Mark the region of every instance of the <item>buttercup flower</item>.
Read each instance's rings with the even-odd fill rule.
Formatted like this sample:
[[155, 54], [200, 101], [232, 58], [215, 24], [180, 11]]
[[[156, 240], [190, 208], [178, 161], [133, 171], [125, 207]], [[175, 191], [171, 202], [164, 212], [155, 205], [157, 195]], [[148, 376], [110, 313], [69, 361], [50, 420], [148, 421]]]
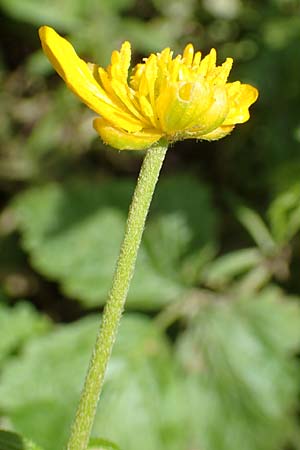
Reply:
[[113, 51], [111, 58], [111, 64], [105, 69], [94, 64], [87, 63], [78, 57], [72, 45], [49, 27], [43, 26], [39, 31], [43, 49], [55, 69], [72, 91], [91, 109], [99, 115], [94, 121], [94, 127], [104, 142], [118, 149], [146, 149], [163, 137], [172, 142], [185, 139], [217, 140], [229, 134], [237, 124], [246, 122], [249, 118], [249, 107], [257, 100], [258, 92], [253, 86], [238, 82], [226, 83], [233, 61], [230, 57], [220, 66], [216, 66], [216, 52], [213, 48], [208, 55], [202, 59], [200, 51], [195, 53], [192, 44], [185, 46], [184, 53], [173, 58], [173, 53], [168, 47], [158, 54], [152, 54], [134, 67], [129, 76], [131, 49], [129, 42], [124, 42], [120, 51]]

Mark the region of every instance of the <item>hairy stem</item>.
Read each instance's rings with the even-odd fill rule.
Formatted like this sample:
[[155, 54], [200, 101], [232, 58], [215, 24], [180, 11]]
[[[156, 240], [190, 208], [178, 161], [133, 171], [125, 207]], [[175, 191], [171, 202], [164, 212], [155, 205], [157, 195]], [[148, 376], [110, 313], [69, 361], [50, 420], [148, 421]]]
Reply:
[[99, 397], [102, 389], [107, 365], [110, 358], [131, 280], [133, 275], [138, 251], [147, 215], [163, 161], [167, 150], [167, 143], [161, 141], [158, 145], [151, 148], [147, 152], [143, 162], [129, 211], [125, 233], [114, 275], [112, 285], [104, 311], [102, 321], [90, 362], [84, 385], [67, 447], [68, 450], [86, 450], [89, 440]]

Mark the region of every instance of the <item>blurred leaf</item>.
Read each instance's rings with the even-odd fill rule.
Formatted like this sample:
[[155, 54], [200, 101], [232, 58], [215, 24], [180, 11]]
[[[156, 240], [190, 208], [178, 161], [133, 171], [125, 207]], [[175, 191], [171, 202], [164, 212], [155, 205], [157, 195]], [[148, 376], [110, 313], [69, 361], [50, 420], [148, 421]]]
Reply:
[[[93, 435], [115, 442], [122, 442], [123, 448], [134, 450], [179, 450], [173, 435], [169, 433], [177, 416], [177, 427], [180, 427], [181, 406], [170, 412], [170, 419], [166, 415], [167, 408], [163, 406], [170, 387], [176, 382], [176, 371], [170, 357], [169, 347], [164, 338], [149, 320], [141, 316], [124, 316], [108, 370], [104, 388], [93, 431]], [[51, 333], [29, 343], [21, 355], [8, 363], [3, 370], [0, 388], [0, 410], [9, 418], [16, 430], [29, 436], [49, 450], [59, 450], [64, 447], [80, 393], [92, 347], [94, 343], [99, 318], [89, 317], [71, 325], [61, 326]], [[168, 447], [163, 444], [168, 441]]]
[[[88, 306], [103, 304], [106, 299], [124, 231], [125, 220], [134, 186], [132, 182], [122, 180], [97, 183], [90, 182], [78, 183], [70, 183], [65, 186], [54, 184], [30, 190], [17, 199], [16, 208], [25, 250], [29, 252], [32, 264], [38, 271], [62, 284], [62, 289], [67, 295], [80, 300]], [[209, 191], [192, 177], [178, 177], [160, 181], [153, 203], [139, 254], [136, 271], [129, 294], [128, 306], [143, 308], [157, 308], [167, 303], [182, 293], [185, 288], [184, 281], [180, 279], [180, 267], [188, 253], [198, 247], [200, 251], [203, 246], [214, 245], [216, 238], [215, 224], [217, 219], [211, 205]], [[199, 208], [202, 212], [201, 218], [198, 213]]]
[[231, 19], [235, 19], [238, 15], [240, 11], [241, 5], [241, 4], [240, 0], [228, 0], [224, 2], [224, 0], [203, 0], [203, 3], [206, 9], [213, 15], [217, 17]]
[[96, 438], [90, 440], [88, 448], [91, 450], [121, 450], [116, 445], [106, 440]]
[[210, 265], [217, 254], [217, 246], [211, 241], [203, 247], [198, 249], [192, 253], [188, 255], [184, 260], [181, 272], [182, 279], [185, 280], [186, 284], [193, 286], [198, 285], [200, 281], [201, 283], [206, 273], [206, 268], [211, 266]]
[[239, 220], [247, 230], [251, 236], [264, 253], [265, 252], [268, 253], [274, 249], [276, 245], [268, 229], [263, 221], [259, 215], [254, 211], [244, 206], [238, 206], [236, 209], [236, 214]]
[[268, 266], [267, 261], [263, 261], [263, 262], [250, 270], [240, 281], [236, 287], [236, 291], [238, 291], [240, 295], [249, 295], [253, 294], [253, 295], [261, 289], [268, 284], [273, 275], [272, 268]]
[[[39, 118], [30, 135], [26, 141], [26, 148], [29, 155], [35, 162], [41, 160], [48, 153], [58, 148], [66, 146], [71, 147], [75, 154], [76, 151], [76, 145], [80, 146], [82, 152], [86, 144], [83, 139], [82, 132], [82, 123], [87, 115], [91, 119], [90, 111], [82, 108], [80, 103], [62, 84], [52, 93], [50, 98], [41, 97], [40, 99], [36, 98], [35, 102], [40, 104], [40, 110], [42, 110], [42, 104], [46, 110]], [[77, 132], [75, 138], [73, 132], [67, 131], [77, 125]], [[63, 157], [56, 152], [49, 157]], [[75, 144], [72, 142], [77, 140]], [[92, 135], [92, 129], [90, 134]], [[46, 100], [49, 104], [47, 105]]]
[[[117, 11], [122, 12], [120, 11], [125, 10], [133, 6], [134, 6], [134, 0], [103, 0], [102, 2], [105, 6], [108, 9], [116, 12]], [[93, 5], [97, 5], [97, 0], [90, 0], [91, 4]]]
[[157, 220], [150, 222], [145, 233], [144, 244], [150, 257], [160, 273], [168, 275], [175, 275], [181, 258], [192, 240], [192, 231], [189, 227], [184, 216], [178, 212], [174, 211], [174, 213], [168, 213], [163, 216], [157, 218]]
[[195, 251], [195, 246], [203, 247], [210, 242], [216, 243], [217, 222], [218, 218], [216, 211], [213, 206], [209, 187], [190, 174], [178, 174], [175, 176], [162, 178], [158, 184], [150, 211], [150, 218], [154, 216], [169, 214], [182, 214], [183, 220], [185, 220], [190, 231], [191, 237], [187, 251]]
[[285, 191], [274, 200], [271, 205], [268, 212], [272, 230], [274, 236], [277, 241], [282, 244], [287, 243], [300, 229], [300, 183], [296, 183]]
[[39, 447], [30, 441], [17, 434], [16, 433], [4, 430], [0, 430], [0, 450], [43, 450]]
[[218, 258], [209, 265], [204, 271], [202, 275], [202, 281], [206, 284], [212, 287], [217, 288], [223, 287], [233, 281], [235, 277], [243, 274], [262, 262], [262, 257], [258, 249], [254, 248], [244, 249], [235, 251]]
[[174, 19], [177, 17], [181, 19], [190, 16], [194, 15], [195, 5], [195, 0], [187, 0], [184, 4], [179, 0], [169, 0], [167, 3], [163, 0], [154, 0], [152, 1], [156, 9], [161, 12], [165, 16], [170, 17]]
[[29, 303], [22, 302], [15, 305], [13, 308], [0, 303], [0, 364], [10, 354], [18, 350], [20, 346], [30, 339], [46, 332], [50, 325], [49, 321], [43, 316], [36, 311], [34, 309]]
[[159, 18], [157, 17], [151, 21], [145, 23], [144, 21], [129, 17], [123, 22], [124, 30], [129, 39], [134, 45], [133, 49], [143, 54], [146, 54], [150, 52], [157, 52], [166, 47], [167, 45], [174, 48], [179, 29], [173, 26], [172, 21], [167, 21], [163, 18]]
[[[62, 3], [58, 0], [54, 0], [50, 2], [47, 0], [26, 0], [25, 2], [21, 0], [0, 0], [0, 5], [10, 16], [32, 24], [36, 26], [40, 26], [46, 24], [56, 27], [68, 32], [75, 30], [80, 31], [80, 28], [84, 27], [88, 22], [95, 21], [95, 12], [100, 10], [97, 0], [87, 0], [85, 3], [80, 0], [66, 0]], [[132, 6], [134, 0], [102, 0], [101, 5], [101, 9], [106, 9], [115, 13], [121, 12], [123, 10]]]
[[61, 27], [67, 30], [73, 29], [79, 24], [80, 0], [66, 0], [62, 3], [56, 0], [50, 2], [46, 0], [39, 1], [37, 0], [26, 0], [25, 2], [21, 0], [1, 0], [0, 3], [1, 7], [10, 15], [15, 18], [28, 22], [34, 25], [39, 26], [47, 23], [57, 27]]
[[[92, 47], [95, 42], [95, 25], [102, 24], [107, 30], [107, 18], [112, 26], [121, 12], [133, 6], [134, 0], [103, 0], [100, 2], [97, 0], [88, 0], [84, 2], [80, 0], [66, 0], [62, 3], [56, 0], [50, 2], [47, 0], [26, 0], [25, 2], [21, 0], [0, 0], [0, 5], [7, 14], [14, 18], [31, 24], [37, 27], [46, 24], [54, 27], [63, 32], [69, 33], [73, 31], [77, 34], [82, 34], [85, 29], [88, 36], [89, 44], [87, 48]], [[90, 38], [88, 26], [93, 30], [94, 37]]]
[[299, 39], [300, 31], [300, 17], [296, 16], [280, 17], [276, 17], [264, 23], [264, 39], [265, 43], [273, 49], [277, 49], [285, 48], [291, 42], [295, 39]]
[[296, 400], [298, 392], [299, 365], [291, 354], [300, 350], [300, 314], [299, 301], [288, 301], [278, 291], [270, 289], [253, 298], [246, 297], [230, 302], [207, 303], [178, 342], [178, 354], [187, 372], [187, 406], [194, 411], [189, 426], [193, 429], [195, 442], [201, 442], [201, 447], [207, 450], [230, 450], [234, 449], [253, 450], [277, 450], [290, 442], [296, 426]]

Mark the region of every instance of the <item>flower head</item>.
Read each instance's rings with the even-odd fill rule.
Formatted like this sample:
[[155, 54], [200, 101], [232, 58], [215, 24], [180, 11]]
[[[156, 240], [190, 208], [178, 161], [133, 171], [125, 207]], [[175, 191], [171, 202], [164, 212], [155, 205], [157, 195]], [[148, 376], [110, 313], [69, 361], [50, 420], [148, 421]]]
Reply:
[[131, 49], [129, 42], [124, 42], [120, 51], [113, 51], [111, 58], [111, 64], [105, 69], [94, 64], [87, 63], [78, 57], [72, 45], [49, 27], [43, 26], [39, 31], [43, 49], [53, 66], [68, 86], [85, 104], [99, 115], [94, 121], [94, 127], [104, 142], [118, 149], [130, 149], [137, 150], [147, 148], [162, 138], [172, 141], [191, 139], [217, 140], [229, 134], [237, 124], [246, 122], [249, 118], [249, 107], [257, 100], [258, 92], [253, 86], [238, 82], [227, 83], [233, 60], [229, 58], [220, 66], [216, 66], [216, 52], [213, 48], [209, 54], [202, 59], [200, 51], [195, 53], [192, 45], [188, 44], [182, 54], [173, 58], [173, 53], [168, 47], [158, 54], [152, 54], [141, 63], [135, 66], [129, 76]]

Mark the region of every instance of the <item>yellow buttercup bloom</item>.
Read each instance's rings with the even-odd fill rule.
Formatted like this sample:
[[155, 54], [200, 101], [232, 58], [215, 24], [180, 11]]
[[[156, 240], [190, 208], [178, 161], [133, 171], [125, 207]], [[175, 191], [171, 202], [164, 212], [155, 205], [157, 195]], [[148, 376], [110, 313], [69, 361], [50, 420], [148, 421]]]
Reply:
[[249, 118], [249, 107], [257, 100], [258, 92], [253, 86], [238, 82], [227, 83], [233, 60], [229, 58], [220, 66], [216, 66], [216, 52], [213, 48], [208, 55], [202, 59], [200, 51], [195, 53], [192, 45], [188, 44], [182, 54], [173, 58], [173, 53], [168, 47], [160, 53], [151, 55], [133, 68], [129, 75], [131, 48], [129, 42], [124, 42], [120, 51], [113, 51], [111, 58], [111, 64], [105, 69], [94, 64], [87, 63], [79, 58], [71, 44], [49, 27], [43, 26], [39, 31], [43, 49], [55, 69], [72, 91], [91, 109], [99, 115], [94, 121], [94, 127], [104, 142], [118, 149], [146, 149], [163, 137], [172, 142], [184, 139], [192, 139], [217, 140], [229, 134], [237, 124], [246, 122]]

